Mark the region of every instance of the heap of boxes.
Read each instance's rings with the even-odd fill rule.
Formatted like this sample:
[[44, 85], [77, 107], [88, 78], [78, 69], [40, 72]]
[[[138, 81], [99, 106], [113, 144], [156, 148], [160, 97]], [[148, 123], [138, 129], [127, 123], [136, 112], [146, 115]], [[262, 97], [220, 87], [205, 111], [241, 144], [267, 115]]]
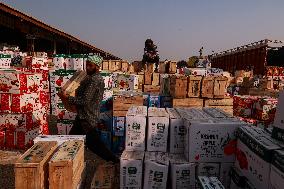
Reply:
[[270, 97], [252, 96], [245, 95], [241, 96], [236, 94], [233, 98], [233, 115], [237, 117], [239, 117], [244, 121], [260, 127], [267, 127], [273, 123], [275, 115], [278, 100], [274, 98]]
[[16, 149], [24, 149], [30, 146], [34, 138], [40, 134], [49, 134], [48, 127], [47, 116], [49, 109], [49, 84], [48, 79], [47, 56], [38, 57], [34, 56], [32, 57], [24, 57], [24, 60], [26, 67], [21, 67], [14, 69], [0, 71], [0, 99], [1, 103], [0, 110], [0, 148]]
[[230, 186], [230, 179], [229, 172], [235, 161], [236, 139], [235, 133], [238, 128], [247, 124], [237, 119], [233, 118], [229, 115], [218, 109], [210, 108], [197, 109], [193, 108], [166, 108], [157, 108], [141, 106], [138, 106], [129, 108], [126, 118], [126, 132], [125, 150], [121, 157], [120, 188], [152, 188], [167, 188], [167, 183], [171, 184], [172, 188], [197, 188], [196, 183], [198, 176], [217, 176], [226, 188]]

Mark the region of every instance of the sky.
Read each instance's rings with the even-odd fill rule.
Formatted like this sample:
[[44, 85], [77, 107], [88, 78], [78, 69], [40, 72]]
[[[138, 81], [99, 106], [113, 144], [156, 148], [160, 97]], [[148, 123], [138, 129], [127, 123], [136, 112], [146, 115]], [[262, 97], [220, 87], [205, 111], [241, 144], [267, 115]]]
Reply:
[[151, 38], [158, 47], [161, 60], [167, 59], [174, 60], [186, 60], [189, 56], [198, 55], [199, 48], [204, 47], [204, 54], [209, 54], [213, 51], [217, 52], [229, 49], [267, 38], [282, 40], [284, 39], [284, 26], [283, 22], [284, 18], [284, 0], [81, 0], [1, 0], [1, 2], [11, 6], [52, 26], [76, 37], [97, 47], [113, 54], [128, 61], [141, 60], [143, 55], [144, 42], [147, 38]]

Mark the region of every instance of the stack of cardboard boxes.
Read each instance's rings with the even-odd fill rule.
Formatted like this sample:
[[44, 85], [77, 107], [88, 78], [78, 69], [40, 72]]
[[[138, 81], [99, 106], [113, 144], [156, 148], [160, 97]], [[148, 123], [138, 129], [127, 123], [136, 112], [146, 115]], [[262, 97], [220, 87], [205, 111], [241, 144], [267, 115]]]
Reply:
[[47, 61], [47, 57], [25, 57], [26, 67], [20, 67], [16, 69], [6, 70], [0, 71], [0, 99], [1, 103], [0, 110], [0, 148], [16, 149], [24, 149], [32, 144], [32, 140], [41, 133], [44, 134], [49, 134], [48, 127], [47, 116], [49, 109], [49, 90]]
[[235, 160], [236, 140], [235, 132], [241, 126], [246, 125], [245, 123], [218, 109], [212, 108], [197, 109], [195, 108], [166, 108], [168, 109], [151, 107], [147, 109], [144, 105], [137, 107], [131, 107], [128, 112], [126, 118], [126, 135], [125, 150], [121, 158], [121, 188], [126, 188], [130, 187], [137, 188], [142, 188], [142, 183], [144, 188], [150, 188], [154, 187], [163, 188], [167, 188], [166, 183], [170, 183], [173, 188], [198, 188], [197, 182], [198, 176], [218, 177], [225, 187], [229, 187], [231, 180], [229, 174], [231, 168], [234, 164]]

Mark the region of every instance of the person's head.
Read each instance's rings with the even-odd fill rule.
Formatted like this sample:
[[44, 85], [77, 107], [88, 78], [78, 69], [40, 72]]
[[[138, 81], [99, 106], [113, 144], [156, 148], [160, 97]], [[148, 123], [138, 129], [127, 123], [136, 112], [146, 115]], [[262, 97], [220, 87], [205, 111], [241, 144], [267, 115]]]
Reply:
[[86, 61], [86, 71], [88, 75], [93, 75], [95, 73], [99, 73], [101, 64], [103, 59], [102, 58], [102, 57], [95, 55], [91, 55], [93, 56], [88, 56], [88, 57]]
[[153, 45], [153, 41], [151, 39], [147, 39], [145, 42], [145, 47], [149, 47]]

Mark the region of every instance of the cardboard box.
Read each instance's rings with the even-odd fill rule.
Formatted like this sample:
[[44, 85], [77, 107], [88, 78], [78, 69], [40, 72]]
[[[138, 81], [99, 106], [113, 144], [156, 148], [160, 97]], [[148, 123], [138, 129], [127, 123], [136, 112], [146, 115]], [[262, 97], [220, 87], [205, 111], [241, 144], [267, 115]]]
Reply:
[[236, 138], [235, 133], [237, 128], [245, 124], [236, 119], [224, 119], [218, 120], [186, 120], [186, 126], [188, 135], [185, 141], [185, 154], [190, 162], [234, 162], [235, 160]]
[[246, 183], [248, 182], [246, 177], [235, 167], [233, 167], [230, 172], [231, 181], [230, 188], [231, 189], [243, 189], [245, 188], [247, 184]]
[[101, 164], [97, 166], [97, 168], [91, 184], [91, 189], [111, 189], [115, 187], [115, 166], [111, 163], [105, 162]]
[[220, 174], [219, 178], [221, 182], [225, 188], [230, 188], [231, 181], [231, 177], [230, 174], [231, 170], [234, 165], [234, 163], [221, 163], [220, 166]]
[[225, 189], [225, 188], [222, 184], [218, 179], [217, 177], [211, 177], [199, 176], [198, 179], [201, 189]]
[[0, 93], [0, 113], [10, 113], [11, 111], [11, 94], [7, 93]]
[[143, 172], [143, 168], [144, 152], [136, 152], [124, 151], [121, 156], [120, 161], [120, 188], [134, 188], [141, 189], [142, 187]]
[[159, 108], [152, 107], [148, 108], [148, 125], [147, 144], [147, 150], [150, 151], [154, 151], [167, 152], [168, 131], [169, 127], [169, 116], [167, 112], [164, 108]]
[[184, 145], [186, 133], [186, 128], [185, 128], [183, 120], [177, 111], [173, 108], [168, 108], [166, 109], [169, 115], [170, 119], [170, 128], [169, 130], [170, 134], [169, 145], [169, 149], [170, 153], [184, 153]]
[[272, 188], [279, 189], [283, 188], [284, 184], [284, 151], [282, 150], [276, 150], [274, 153], [271, 167], [270, 176], [270, 183], [272, 187]]
[[65, 63], [65, 55], [61, 54], [57, 54], [55, 55], [54, 55], [53, 59], [52, 63], [53, 62], [55, 70], [64, 69], [66, 68]]
[[283, 116], [284, 108], [284, 91], [281, 91], [279, 94], [278, 102], [277, 106], [276, 111], [274, 122], [274, 126], [276, 127], [284, 130], [284, 120]]
[[81, 82], [87, 77], [87, 73], [83, 71], [78, 71], [63, 85], [62, 90], [64, 92], [68, 95], [71, 96], [75, 96], [75, 92], [78, 87], [79, 87]]
[[226, 112], [218, 108], [214, 108], [207, 107], [203, 108], [204, 111], [205, 112], [214, 118], [220, 118], [223, 119], [230, 118], [234, 117], [230, 114], [229, 114]]
[[188, 163], [185, 158], [183, 154], [169, 154], [170, 164], [170, 174], [171, 180], [172, 186], [171, 184], [172, 189], [189, 188], [194, 188], [195, 186], [195, 168], [196, 164], [192, 163]]
[[[219, 179], [220, 173], [220, 163], [198, 163], [196, 167], [196, 175], [197, 177], [199, 176], [216, 177], [218, 177]], [[195, 178], [197, 179], [199, 178], [197, 178]]]
[[0, 69], [9, 69], [11, 65], [11, 59], [12, 61], [11, 56], [12, 55], [1, 54], [0, 55]]
[[144, 151], [145, 149], [146, 126], [147, 112], [147, 107], [143, 106], [134, 106], [129, 109], [127, 114], [126, 117], [126, 136], [125, 149], [129, 151]]
[[173, 106], [173, 98], [170, 96], [160, 96], [160, 104], [161, 108], [172, 108]]
[[112, 134], [115, 136], [125, 136], [125, 117], [115, 117], [114, 115], [113, 119], [112, 132]]
[[159, 188], [163, 189], [167, 188], [167, 183], [169, 164], [169, 159], [166, 153], [156, 152], [145, 152], [145, 157], [144, 164], [145, 168], [144, 175], [144, 181], [143, 188]]
[[276, 142], [276, 141], [271, 138], [269, 134], [268, 134], [262, 129], [254, 127], [245, 126], [239, 128], [237, 134], [239, 139], [237, 145], [237, 149], [235, 165], [248, 180], [258, 189], [265, 189], [269, 188], [269, 179], [271, 164], [270, 164], [272, 157], [273, 151], [282, 148]]
[[161, 100], [159, 95], [149, 95], [148, 101], [149, 99], [148, 103], [148, 107], [155, 107], [160, 108], [161, 106], [160, 102]]
[[137, 90], [138, 88], [139, 83], [138, 80], [138, 75], [133, 74], [129, 74], [118, 72], [114, 72], [112, 75], [112, 88], [115, 88], [124, 91], [130, 91]]
[[73, 65], [73, 69], [76, 70], [84, 70], [84, 55], [78, 54], [74, 54], [72, 55], [71, 56], [71, 65]]

